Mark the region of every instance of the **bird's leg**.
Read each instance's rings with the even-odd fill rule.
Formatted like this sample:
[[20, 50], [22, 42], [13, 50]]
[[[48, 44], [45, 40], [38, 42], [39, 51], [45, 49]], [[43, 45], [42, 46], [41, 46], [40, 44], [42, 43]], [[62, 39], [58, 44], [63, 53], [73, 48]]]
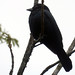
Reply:
[[[40, 33], [39, 38], [37, 40], [35, 40], [36, 42], [34, 47], [36, 47], [42, 44], [42, 42], [40, 42], [44, 38], [45, 35], [42, 35]], [[39, 44], [38, 42], [40, 42]], [[38, 43], [38, 44], [37, 43]]]

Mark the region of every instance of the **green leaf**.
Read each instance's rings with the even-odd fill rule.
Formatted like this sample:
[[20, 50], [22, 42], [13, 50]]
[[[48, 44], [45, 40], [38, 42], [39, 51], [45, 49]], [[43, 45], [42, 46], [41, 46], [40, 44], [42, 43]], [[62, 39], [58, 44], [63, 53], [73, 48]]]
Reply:
[[14, 38], [12, 38], [12, 42], [13, 46], [17, 45], [19, 48], [18, 40]]
[[6, 42], [8, 45], [12, 43], [13, 46], [17, 45], [19, 48], [18, 40], [14, 38], [10, 38], [12, 37], [7, 33], [4, 31], [3, 32], [0, 24], [0, 41], [1, 43]]

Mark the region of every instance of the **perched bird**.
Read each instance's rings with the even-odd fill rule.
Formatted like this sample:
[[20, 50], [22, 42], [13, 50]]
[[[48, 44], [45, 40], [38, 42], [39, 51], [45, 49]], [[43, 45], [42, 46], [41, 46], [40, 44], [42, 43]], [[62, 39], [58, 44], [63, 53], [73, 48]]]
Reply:
[[[62, 37], [61, 33], [54, 18], [51, 13], [49, 9], [45, 4], [44, 7], [44, 34], [43, 38], [39, 41], [42, 43], [54, 53], [57, 55], [60, 61], [66, 72], [70, 71], [72, 68], [72, 63], [69, 57], [66, 53], [63, 48]], [[43, 5], [39, 4], [36, 4], [36, 5], [31, 8], [33, 9], [27, 9], [32, 12], [31, 13], [29, 17], [29, 24], [31, 32], [32, 36], [33, 34], [34, 39], [38, 39], [41, 32], [41, 28], [42, 30], [41, 25], [41, 21], [42, 13], [41, 15], [42, 10], [41, 12], [41, 6]]]

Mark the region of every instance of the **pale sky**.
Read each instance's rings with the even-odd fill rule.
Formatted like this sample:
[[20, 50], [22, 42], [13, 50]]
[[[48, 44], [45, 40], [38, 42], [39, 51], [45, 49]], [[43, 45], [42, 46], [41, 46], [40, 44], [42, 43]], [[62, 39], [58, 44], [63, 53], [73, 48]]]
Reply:
[[[18, 39], [19, 41], [20, 48], [19, 46], [19, 48], [15, 47], [13, 47], [13, 51], [15, 59], [15, 60], [14, 74], [12, 75], [17, 75], [17, 72], [19, 68], [24, 54], [27, 46], [30, 35], [29, 25], [28, 23], [28, 19], [30, 12], [25, 9], [27, 9], [32, 7], [34, 2], [34, 0], [0, 0], [0, 24], [1, 24], [3, 29], [13, 37]], [[48, 6], [54, 17], [59, 27], [62, 34], [63, 39], [63, 43], [65, 51], [67, 51], [67, 50], [75, 36], [75, 0], [45, 0], [44, 4]], [[57, 56], [54, 54], [47, 48], [43, 45], [41, 45], [35, 48], [34, 49], [26, 68], [23, 75], [40, 75], [40, 74], [44, 69], [45, 68], [49, 65], [58, 60]], [[8, 75], [11, 67], [11, 60], [10, 51], [7, 45], [6, 44], [5, 42], [4, 44], [0, 44], [0, 75]], [[69, 58], [71, 58], [73, 65], [73, 69], [69, 72], [65, 72], [63, 68], [61, 70], [58, 75], [75, 75], [75, 54], [74, 54]], [[54, 70], [57, 67], [55, 66], [46, 73], [43, 75], [51, 75]]]

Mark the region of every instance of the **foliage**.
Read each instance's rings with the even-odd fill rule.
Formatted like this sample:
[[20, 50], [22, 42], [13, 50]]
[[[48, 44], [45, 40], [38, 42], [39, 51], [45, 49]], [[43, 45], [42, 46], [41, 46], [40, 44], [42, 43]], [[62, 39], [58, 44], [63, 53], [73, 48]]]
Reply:
[[4, 43], [5, 41], [9, 46], [9, 43], [13, 45], [13, 46], [17, 45], [19, 48], [18, 40], [15, 38], [11, 38], [10, 34], [9, 34], [2, 30], [1, 25], [0, 26], [0, 43]]

